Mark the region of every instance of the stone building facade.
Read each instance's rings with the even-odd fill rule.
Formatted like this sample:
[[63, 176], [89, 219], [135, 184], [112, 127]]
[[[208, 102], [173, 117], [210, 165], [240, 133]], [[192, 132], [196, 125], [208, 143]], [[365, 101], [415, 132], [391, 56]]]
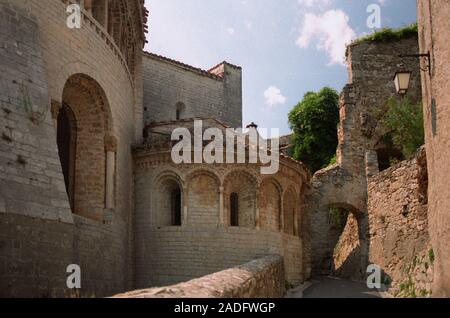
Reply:
[[[279, 173], [270, 178], [263, 178], [256, 165], [174, 165], [170, 159], [170, 148], [161, 148], [161, 142], [154, 138], [156, 130], [171, 129], [193, 122], [188, 118], [201, 118], [221, 127], [242, 127], [242, 69], [225, 61], [206, 71], [150, 53], [142, 53], [145, 37], [147, 13], [141, 0], [39, 0], [0, 0], [0, 192], [0, 297], [27, 297], [74, 296], [66, 289], [67, 265], [79, 264], [82, 272], [82, 296], [106, 296], [140, 287], [148, 287], [195, 278], [270, 255], [284, 257], [275, 269], [285, 277], [278, 285], [285, 285], [284, 279], [293, 284], [303, 281], [308, 270], [303, 255], [301, 204], [309, 176], [302, 164], [283, 156]], [[69, 5], [81, 4], [81, 29], [66, 26]], [[183, 212], [174, 222], [170, 213], [174, 201]], [[235, 212], [232, 228], [229, 213], [231, 204]]]
[[[422, 80], [426, 138], [426, 148], [428, 160], [429, 186], [429, 226], [432, 243], [436, 256], [434, 283], [433, 291], [435, 296], [450, 297], [450, 238], [450, 182], [448, 176], [450, 172], [449, 158], [450, 154], [450, 141], [449, 137], [450, 125], [450, 91], [449, 87], [450, 69], [448, 65], [448, 56], [450, 52], [450, 22], [448, 18], [450, 11], [450, 3], [446, 1], [418, 1], [419, 31], [419, 40], [421, 53], [431, 53], [431, 73], [423, 72]], [[422, 66], [426, 66], [425, 59]]]
[[[178, 283], [233, 267], [269, 254], [283, 256], [287, 283], [298, 285], [308, 274], [308, 268], [303, 268], [302, 213], [301, 206], [309, 178], [309, 172], [302, 164], [284, 156], [280, 158], [280, 170], [274, 175], [261, 175], [261, 164], [241, 163], [206, 164], [202, 163], [174, 164], [171, 157], [172, 143], [169, 137], [174, 127], [185, 127], [193, 132], [193, 120], [185, 120], [148, 125], [147, 142], [135, 147], [135, 242], [137, 283], [140, 288]], [[213, 119], [203, 119], [204, 129], [213, 127], [225, 131], [227, 126]]]
[[202, 117], [214, 118], [232, 127], [242, 127], [242, 69], [237, 66], [224, 62], [206, 71], [157, 55], [145, 52], [143, 61], [144, 81], [144, 115], [146, 124]]
[[[268, 176], [261, 173], [261, 164], [173, 164], [170, 134], [177, 127], [191, 128], [195, 118], [212, 128], [242, 127], [242, 69], [225, 61], [206, 71], [152, 53], [142, 53], [145, 37], [147, 13], [141, 0], [0, 0], [0, 297], [33, 297], [74, 296], [66, 289], [67, 265], [78, 264], [82, 271], [82, 296], [107, 296], [124, 291], [195, 280], [173, 287], [182, 297], [188, 288], [211, 284], [211, 289], [199, 291], [198, 295], [226, 297], [247, 296], [281, 296], [286, 283], [295, 285], [315, 274], [335, 273], [356, 279], [363, 278], [368, 262], [380, 265], [398, 291], [406, 281], [408, 292], [412, 284], [427, 293], [433, 281], [433, 296], [448, 296], [450, 283], [446, 267], [448, 263], [448, 159], [448, 70], [446, 66], [449, 4], [419, 1], [419, 41], [415, 36], [395, 42], [359, 42], [348, 47], [349, 81], [341, 94], [338, 163], [317, 173], [312, 179], [303, 164], [289, 158], [290, 136], [282, 138], [278, 173]], [[396, 94], [392, 78], [399, 69], [412, 70], [410, 97], [417, 101], [423, 98], [426, 121], [426, 169], [423, 155], [380, 173], [386, 151], [373, 110]], [[420, 73], [419, 59], [401, 59], [398, 55], [419, 53], [418, 41], [422, 52], [431, 51], [431, 74]], [[81, 4], [81, 29], [67, 28], [67, 6]], [[338, 208], [350, 212], [343, 233], [334, 223], [329, 208]], [[127, 294], [133, 297], [150, 297], [171, 291], [163, 288]], [[428, 201], [425, 192], [425, 169], [429, 176]]]
[[66, 269], [69, 264], [79, 264], [84, 270], [83, 287], [87, 294], [100, 296], [131, 288], [132, 252], [130, 231], [132, 222], [132, 196], [133, 182], [131, 145], [142, 138], [143, 123], [141, 62], [146, 14], [142, 1], [109, 0], [109, 6], [99, 5], [107, 1], [85, 1], [81, 13], [81, 29], [71, 29], [66, 26], [67, 6], [75, 1], [38, 0], [0, 0], [0, 101], [1, 105], [0, 128], [2, 136], [0, 143], [0, 295], [43, 297], [64, 295], [66, 286]]

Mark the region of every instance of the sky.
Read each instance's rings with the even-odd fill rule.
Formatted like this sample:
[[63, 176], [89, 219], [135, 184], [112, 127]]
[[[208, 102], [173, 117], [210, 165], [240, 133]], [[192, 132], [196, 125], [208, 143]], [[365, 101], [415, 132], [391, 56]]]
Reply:
[[243, 125], [254, 122], [262, 128], [279, 128], [281, 135], [290, 133], [288, 121], [288, 113], [302, 98], [308, 91], [317, 91], [326, 85], [340, 92], [347, 81], [347, 71], [345, 63], [345, 45], [353, 39], [374, 32], [367, 22], [374, 11], [368, 12], [368, 7], [377, 5], [381, 15], [381, 27], [401, 27], [417, 21], [416, 0], [144, 0], [149, 11], [149, 33], [145, 50], [178, 60], [196, 67], [207, 69], [223, 61], [243, 67]]

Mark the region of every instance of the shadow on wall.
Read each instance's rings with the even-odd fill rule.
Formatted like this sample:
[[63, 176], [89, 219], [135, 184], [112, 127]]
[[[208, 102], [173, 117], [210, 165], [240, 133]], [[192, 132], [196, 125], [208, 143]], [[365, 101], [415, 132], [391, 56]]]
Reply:
[[327, 268], [328, 273], [334, 276], [359, 281], [365, 280], [366, 276], [366, 270], [368, 259], [366, 233], [367, 229], [365, 216], [356, 212], [352, 212], [345, 208], [330, 207], [329, 247], [329, 251], [324, 261]]

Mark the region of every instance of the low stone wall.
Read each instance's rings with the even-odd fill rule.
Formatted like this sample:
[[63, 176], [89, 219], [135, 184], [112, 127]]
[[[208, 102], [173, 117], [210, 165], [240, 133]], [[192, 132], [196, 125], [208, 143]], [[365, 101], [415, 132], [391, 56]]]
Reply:
[[285, 292], [283, 259], [279, 256], [269, 256], [243, 265], [184, 283], [168, 287], [157, 288], [135, 291], [122, 294], [115, 296], [115, 298], [280, 298], [284, 296]]
[[396, 296], [415, 297], [430, 296], [434, 258], [429, 242], [427, 211], [427, 188], [428, 184], [425, 149], [423, 147], [413, 159], [401, 163], [369, 179], [368, 190], [368, 202], [370, 237], [370, 244], [369, 259], [370, 263], [380, 265], [384, 271], [384, 283], [390, 286], [390, 292]]

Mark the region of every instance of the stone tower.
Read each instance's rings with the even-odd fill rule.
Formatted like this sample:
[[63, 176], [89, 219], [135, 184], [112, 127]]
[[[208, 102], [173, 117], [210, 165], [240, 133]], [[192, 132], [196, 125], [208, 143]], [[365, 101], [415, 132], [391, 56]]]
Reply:
[[[75, 2], [50, 0], [0, 0], [0, 135], [0, 274], [0, 296], [44, 297], [65, 295], [66, 268], [70, 263], [82, 266], [82, 283], [86, 296], [103, 296], [132, 287], [132, 272], [130, 234], [132, 215], [132, 164], [131, 145], [141, 139], [143, 123], [141, 67], [146, 15], [142, 0], [99, 0]], [[70, 29], [66, 24], [69, 15], [66, 11], [69, 4], [80, 4], [81, 28]]]

